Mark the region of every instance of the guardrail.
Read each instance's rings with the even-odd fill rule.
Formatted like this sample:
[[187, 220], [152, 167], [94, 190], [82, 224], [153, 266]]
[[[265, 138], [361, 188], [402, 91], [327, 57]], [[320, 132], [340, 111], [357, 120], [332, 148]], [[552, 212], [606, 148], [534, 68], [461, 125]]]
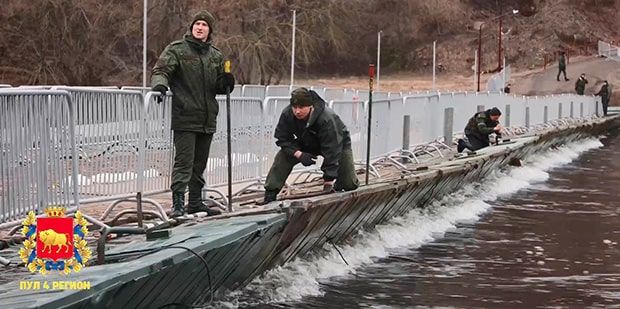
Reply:
[[[31, 210], [38, 211], [50, 204], [62, 204], [77, 207], [81, 204], [106, 201], [112, 202], [102, 219], [117, 205], [124, 202], [136, 203], [141, 210], [142, 203], [155, 205], [155, 210], [146, 211], [167, 220], [162, 206], [146, 197], [169, 190], [174, 152], [170, 123], [172, 101], [169, 95], [159, 104], [154, 98], [155, 93], [139, 89], [100, 89], [77, 87], [63, 87], [55, 90], [12, 88], [0, 90], [0, 142], [2, 149], [0, 160], [0, 224], [16, 220]], [[356, 99], [330, 100], [329, 104], [349, 128], [354, 156], [362, 164], [366, 153], [368, 104], [373, 104], [371, 161], [396, 163], [393, 159], [406, 151], [412, 154], [422, 152], [442, 155], [441, 148], [451, 145], [453, 137], [461, 134], [468, 119], [477, 111], [496, 106], [503, 111], [503, 123], [517, 131], [570, 118], [590, 118], [600, 113], [598, 96], [560, 95], [541, 97], [522, 97], [496, 93], [450, 93], [429, 92], [398, 97], [379, 99], [371, 103]], [[261, 184], [279, 150], [272, 135], [282, 110], [290, 103], [289, 95], [264, 98], [236, 97], [231, 98], [233, 183], [246, 183], [242, 190]], [[228, 182], [226, 170], [225, 98], [218, 97], [220, 112], [205, 175], [207, 185], [206, 192], [220, 196], [219, 203], [227, 203], [224, 194], [213, 188]], [[327, 88], [320, 90], [327, 96], [345, 97], [352, 92]], [[402, 149], [403, 131], [409, 132], [410, 149]], [[409, 116], [410, 126], [404, 127], [403, 116]], [[318, 171], [299, 166], [296, 171]], [[241, 92], [257, 90], [246, 85]]]

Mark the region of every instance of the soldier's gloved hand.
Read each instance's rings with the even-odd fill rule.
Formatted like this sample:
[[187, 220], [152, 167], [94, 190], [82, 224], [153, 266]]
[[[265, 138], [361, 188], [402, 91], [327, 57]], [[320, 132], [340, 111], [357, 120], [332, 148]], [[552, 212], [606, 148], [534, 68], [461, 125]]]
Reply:
[[156, 96], [155, 100], [159, 103], [161, 103], [168, 90], [168, 88], [164, 85], [160, 85], [157, 85], [152, 88], [152, 91], [161, 93], [161, 96]]
[[232, 73], [223, 72], [218, 78], [220, 81], [220, 86], [221, 84], [224, 90], [228, 88], [231, 93], [234, 88], [235, 83], [235, 79]]
[[303, 152], [299, 158], [299, 161], [305, 166], [310, 166], [315, 164], [317, 162], [315, 161], [317, 157], [309, 153]]

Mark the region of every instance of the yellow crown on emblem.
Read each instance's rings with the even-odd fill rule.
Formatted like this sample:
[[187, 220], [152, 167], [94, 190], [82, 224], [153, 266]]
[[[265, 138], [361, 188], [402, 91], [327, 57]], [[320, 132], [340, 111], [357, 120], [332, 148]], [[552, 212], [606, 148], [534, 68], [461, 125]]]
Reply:
[[65, 215], [66, 208], [61, 206], [49, 206], [51, 207], [47, 207], [44, 211], [48, 217], [64, 217]]

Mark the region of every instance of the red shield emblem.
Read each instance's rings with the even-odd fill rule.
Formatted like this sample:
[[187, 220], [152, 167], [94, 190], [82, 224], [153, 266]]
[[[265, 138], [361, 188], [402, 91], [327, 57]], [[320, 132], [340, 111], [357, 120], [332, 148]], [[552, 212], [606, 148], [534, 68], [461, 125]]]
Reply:
[[36, 254], [38, 258], [45, 259], [50, 259], [54, 261], [61, 259], [65, 260], [73, 257], [73, 218], [38, 218], [37, 221]]

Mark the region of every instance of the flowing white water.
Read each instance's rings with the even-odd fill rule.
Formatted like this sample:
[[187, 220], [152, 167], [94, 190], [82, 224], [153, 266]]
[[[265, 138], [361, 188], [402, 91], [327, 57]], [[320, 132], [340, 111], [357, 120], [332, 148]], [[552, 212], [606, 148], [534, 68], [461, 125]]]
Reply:
[[332, 245], [327, 244], [321, 253], [313, 256], [297, 259], [284, 266], [269, 271], [254, 280], [244, 289], [230, 293], [224, 300], [217, 303], [218, 307], [235, 307], [261, 303], [296, 302], [307, 296], [322, 296], [320, 283], [356, 274], [356, 269], [377, 259], [389, 256], [391, 252], [401, 248], [417, 248], [443, 236], [449, 230], [455, 228], [458, 222], [478, 220], [481, 215], [492, 207], [489, 203], [500, 197], [512, 194], [535, 183], [546, 181], [549, 177], [548, 170], [570, 163], [583, 152], [604, 146], [599, 140], [592, 138], [569, 144], [546, 152], [525, 161], [524, 166], [497, 172], [478, 183], [468, 184], [456, 192], [434, 202], [424, 209], [413, 209], [403, 217], [396, 217], [368, 232], [361, 232], [348, 244], [340, 245], [339, 248], [349, 265], [345, 264], [339, 254]]

